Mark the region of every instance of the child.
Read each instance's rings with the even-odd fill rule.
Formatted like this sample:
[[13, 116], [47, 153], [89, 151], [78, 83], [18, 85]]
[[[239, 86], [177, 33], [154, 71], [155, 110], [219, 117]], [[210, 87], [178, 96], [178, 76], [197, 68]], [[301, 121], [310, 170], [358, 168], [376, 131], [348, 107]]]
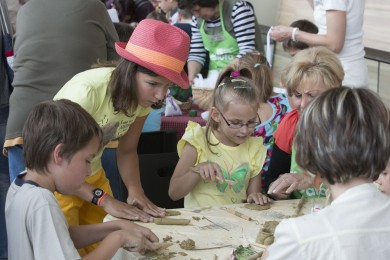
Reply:
[[384, 192], [386, 194], [390, 195], [390, 159], [385, 170], [381, 173], [376, 181], [377, 184], [380, 191]]
[[285, 199], [290, 197], [292, 192], [295, 198], [299, 198], [303, 195], [310, 197], [325, 196], [325, 189], [322, 189], [318, 192], [312, 185], [314, 179], [306, 174], [299, 174], [303, 171], [295, 164], [295, 152], [292, 145], [295, 127], [300, 115], [306, 106], [317, 96], [331, 88], [340, 87], [344, 76], [344, 72], [341, 64], [335, 54], [324, 47], [313, 47], [302, 51], [296, 54], [285, 70], [285, 78], [288, 95], [292, 97], [294, 110], [288, 113], [280, 123], [274, 135], [275, 140], [267, 174], [264, 180], [265, 188], [274, 199]]
[[[287, 39], [282, 42], [283, 49], [284, 51], [289, 53], [290, 56], [295, 56], [296, 53], [302, 50], [306, 49], [310, 47], [309, 45], [303, 42], [298, 41], [294, 41], [291, 39]], [[315, 34], [319, 33], [318, 32], [318, 27], [313, 23], [305, 19], [301, 19], [303, 20], [297, 20], [291, 23], [289, 27], [297, 28], [301, 31], [310, 33]]]
[[[151, 106], [160, 107], [170, 85], [174, 83], [184, 88], [188, 87], [189, 83], [187, 75], [183, 70], [188, 54], [190, 40], [186, 33], [171, 25], [155, 20], [145, 19], [139, 23], [127, 43], [116, 43], [116, 51], [122, 58], [116, 67], [104, 67], [92, 69], [78, 74], [65, 84], [55, 97], [55, 99], [69, 99], [79, 104], [90, 113], [95, 120], [102, 127], [107, 130], [109, 139], [118, 139], [117, 152], [116, 158], [119, 172], [128, 191], [127, 201], [130, 205], [113, 199], [110, 184], [101, 165], [101, 153], [98, 154], [92, 162], [92, 174], [86, 179], [86, 183], [72, 196], [57, 194], [57, 198], [71, 226], [81, 223], [100, 223], [107, 213], [119, 217], [144, 221], [152, 221], [152, 217], [164, 216], [165, 210], [154, 205], [145, 195], [140, 182], [137, 149], [138, 142], [145, 119], [151, 110]], [[88, 202], [95, 201], [102, 192], [108, 193], [97, 206]], [[121, 188], [112, 186], [115, 191]], [[93, 192], [97, 187], [99, 192]]]
[[316, 213], [296, 218], [284, 220], [277, 226], [275, 233], [275, 242], [267, 250], [262, 259], [314, 259], [318, 260], [327, 259], [388, 259], [390, 254], [390, 248], [388, 244], [390, 237], [390, 201], [388, 197], [377, 189], [373, 182], [386, 167], [390, 157], [390, 111], [376, 94], [369, 90], [363, 88], [351, 89], [343, 87], [329, 90], [318, 97], [305, 109], [300, 118], [297, 127], [294, 144], [296, 148], [296, 160], [300, 167], [309, 172], [318, 174], [329, 188], [333, 201], [329, 206]]
[[199, 207], [237, 203], [244, 201], [263, 204], [271, 201], [260, 193], [261, 185], [260, 171], [266, 155], [266, 149], [262, 144], [262, 138], [250, 137], [255, 127], [261, 123], [258, 113], [258, 103], [259, 99], [254, 85], [246, 78], [225, 73], [221, 75], [214, 90], [213, 105], [210, 110], [207, 126], [203, 127], [190, 121], [184, 135], [178, 144], [179, 161], [172, 176], [169, 189], [169, 195], [174, 201], [184, 197], [184, 207]]
[[250, 76], [257, 88], [260, 96], [258, 113], [262, 123], [255, 128], [253, 135], [262, 137], [264, 141], [264, 145], [267, 149], [267, 154], [261, 173], [262, 180], [266, 176], [274, 142], [273, 134], [274, 134], [280, 122], [286, 114], [291, 111], [291, 108], [287, 96], [281, 93], [278, 94], [273, 91], [273, 82], [272, 73], [265, 56], [260, 53], [250, 53], [242, 56], [239, 60], [238, 64], [232, 64], [228, 70], [238, 71], [249, 70], [251, 75]]
[[126, 247], [133, 251], [143, 252], [148, 249], [154, 249], [153, 243], [159, 239], [149, 230], [125, 220], [116, 221], [92, 225], [76, 226], [69, 227], [54, 196], [55, 191], [69, 195], [73, 194], [81, 186], [85, 179], [91, 172], [91, 161], [102, 147], [102, 131], [93, 118], [77, 104], [67, 100], [43, 102], [37, 105], [29, 115], [23, 129], [24, 153], [27, 170], [19, 175], [12, 184], [8, 192], [6, 204], [6, 221], [9, 246], [9, 259], [81, 259], [75, 247], [82, 247], [102, 240], [99, 247], [88, 255], [83, 259], [110, 259], [120, 247]]

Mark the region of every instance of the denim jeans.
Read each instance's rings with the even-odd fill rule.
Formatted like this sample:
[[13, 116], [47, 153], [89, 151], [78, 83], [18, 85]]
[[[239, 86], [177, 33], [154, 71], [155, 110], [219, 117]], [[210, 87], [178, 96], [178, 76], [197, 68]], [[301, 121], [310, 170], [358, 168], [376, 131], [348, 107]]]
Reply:
[[[8, 189], [10, 184], [9, 181], [8, 162], [6, 157], [0, 151], [0, 258], [8, 258], [7, 249], [7, 238], [5, 218], [5, 202]], [[0, 143], [2, 148], [4, 144], [5, 133], [6, 129], [6, 125], [9, 111], [9, 107], [0, 107]]]
[[23, 171], [25, 170], [25, 162], [23, 154], [23, 146], [21, 145], [14, 145], [16, 146], [9, 147], [8, 150], [8, 155], [9, 173], [10, 183], [12, 183], [15, 178]]
[[116, 154], [116, 148], [105, 148], [104, 150], [101, 158], [102, 166], [105, 172], [106, 176], [110, 183], [110, 186], [112, 190], [114, 198], [118, 200], [126, 202], [126, 198], [124, 198], [122, 194], [122, 190], [124, 187], [117, 165]]

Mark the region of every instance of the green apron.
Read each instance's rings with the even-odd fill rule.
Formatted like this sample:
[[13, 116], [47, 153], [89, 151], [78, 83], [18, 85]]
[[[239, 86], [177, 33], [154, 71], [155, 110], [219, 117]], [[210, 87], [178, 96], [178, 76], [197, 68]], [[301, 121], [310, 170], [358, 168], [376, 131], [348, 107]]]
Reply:
[[205, 21], [203, 21], [201, 25], [200, 30], [201, 35], [205, 49], [209, 52], [210, 60], [209, 70], [221, 70], [229, 64], [239, 53], [239, 48], [236, 39], [232, 37], [228, 31], [225, 28], [223, 17], [222, 6], [220, 3], [219, 5], [220, 21], [221, 27], [213, 28], [207, 30], [206, 33], [204, 26]]
[[[293, 198], [300, 198], [303, 196], [307, 197], [305, 198], [322, 197], [326, 197], [326, 192], [327, 188], [324, 184], [320, 184], [320, 191], [316, 191], [318, 190], [312, 185], [307, 189], [303, 190], [298, 190], [293, 192]], [[291, 173], [301, 174], [301, 170], [302, 171], [298, 165], [295, 160], [295, 154], [296, 152], [294, 148], [292, 149], [291, 160], [291, 164], [290, 173]]]

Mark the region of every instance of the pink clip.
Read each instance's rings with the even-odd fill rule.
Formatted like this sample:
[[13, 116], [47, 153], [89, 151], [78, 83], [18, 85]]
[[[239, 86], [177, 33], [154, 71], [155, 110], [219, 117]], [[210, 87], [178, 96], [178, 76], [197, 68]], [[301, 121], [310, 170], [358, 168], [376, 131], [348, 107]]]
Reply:
[[233, 73], [232, 71], [230, 76], [232, 77], [236, 77], [240, 76], [240, 71], [233, 71]]

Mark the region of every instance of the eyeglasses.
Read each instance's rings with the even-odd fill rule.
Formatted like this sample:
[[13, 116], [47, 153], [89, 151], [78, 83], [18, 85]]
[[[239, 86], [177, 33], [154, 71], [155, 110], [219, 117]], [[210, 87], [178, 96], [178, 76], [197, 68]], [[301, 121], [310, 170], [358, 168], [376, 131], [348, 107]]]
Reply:
[[259, 121], [257, 122], [248, 122], [244, 124], [245, 123], [239, 122], [229, 122], [224, 116], [220, 111], [221, 116], [229, 127], [233, 129], [239, 129], [243, 127], [243, 126], [247, 126], [249, 128], [254, 128], [259, 125], [261, 124], [261, 120], [258, 114], [257, 115]]

